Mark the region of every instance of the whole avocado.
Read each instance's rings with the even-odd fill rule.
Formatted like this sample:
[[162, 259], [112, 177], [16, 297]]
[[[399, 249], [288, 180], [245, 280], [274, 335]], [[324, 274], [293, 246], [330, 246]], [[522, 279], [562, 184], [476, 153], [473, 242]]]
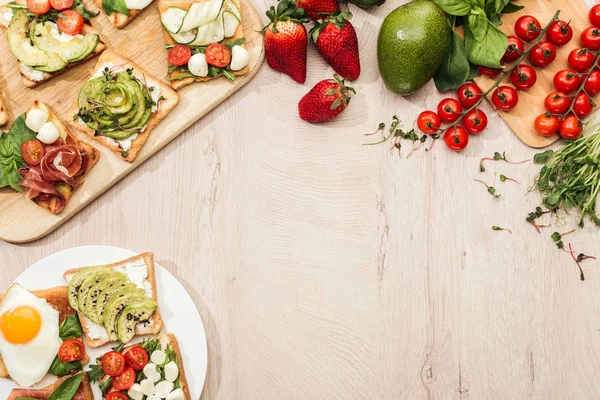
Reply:
[[348, 0], [350, 3], [362, 8], [367, 8], [381, 5], [387, 0]]
[[444, 60], [451, 46], [451, 30], [444, 16], [443, 11], [431, 0], [414, 0], [408, 4], [398, 7], [385, 18], [378, 35], [377, 54], [380, 73], [386, 85], [391, 91], [403, 95], [411, 94], [426, 84], [434, 75]]

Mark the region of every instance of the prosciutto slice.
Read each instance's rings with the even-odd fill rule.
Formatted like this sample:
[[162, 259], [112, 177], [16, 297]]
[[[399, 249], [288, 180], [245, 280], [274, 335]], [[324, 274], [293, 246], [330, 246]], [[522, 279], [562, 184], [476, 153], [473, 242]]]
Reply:
[[65, 203], [65, 198], [61, 193], [57, 191], [53, 183], [46, 181], [42, 174], [41, 170], [39, 166], [27, 166], [20, 169], [19, 172], [23, 178], [19, 185], [24, 191], [27, 199], [31, 200], [35, 199], [48, 201], [54, 197], [57, 199], [57, 203], [53, 208], [52, 212], [57, 213], [61, 211]]
[[[19, 398], [31, 398], [41, 400], [47, 400], [50, 396], [52, 394], [52, 390], [44, 389], [28, 389], [18, 388], [12, 390], [7, 400], [15, 400]], [[83, 400], [84, 396], [78, 392], [71, 400]]]
[[83, 157], [78, 148], [74, 145], [65, 145], [63, 146], [54, 147], [47, 151], [40, 164], [41, 173], [44, 179], [49, 182], [56, 182], [63, 181], [72, 186], [75, 186], [75, 178], [82, 169], [83, 163]]

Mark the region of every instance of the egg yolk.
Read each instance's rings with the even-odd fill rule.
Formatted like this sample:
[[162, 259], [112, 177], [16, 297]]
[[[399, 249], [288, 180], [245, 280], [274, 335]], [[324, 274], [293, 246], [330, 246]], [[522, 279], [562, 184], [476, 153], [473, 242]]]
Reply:
[[7, 341], [12, 344], [24, 344], [29, 342], [35, 338], [41, 329], [41, 317], [38, 311], [34, 308], [30, 306], [25, 305], [17, 307], [6, 312], [0, 316], [0, 330]]

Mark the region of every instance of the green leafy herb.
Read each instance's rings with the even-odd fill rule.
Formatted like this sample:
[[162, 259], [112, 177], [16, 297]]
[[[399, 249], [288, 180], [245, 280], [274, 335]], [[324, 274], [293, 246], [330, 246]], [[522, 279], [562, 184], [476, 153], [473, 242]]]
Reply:
[[452, 34], [452, 45], [446, 56], [444, 61], [434, 76], [434, 81], [437, 89], [441, 92], [445, 92], [457, 88], [465, 82], [469, 77], [471, 70], [469, 61], [467, 57], [464, 40], [459, 37], [454, 31]]
[[106, 393], [112, 386], [112, 377], [109, 376], [105, 379], [99, 382], [99, 387], [102, 392], [102, 393]]
[[548, 224], [544, 225], [541, 225], [537, 224], [536, 220], [540, 218], [542, 216], [548, 213], [552, 213], [554, 211], [550, 210], [544, 211], [541, 207], [537, 206], [534, 212], [530, 212], [526, 218], [526, 221], [534, 226], [538, 233], [542, 233], [541, 232], [539, 228], [543, 227], [547, 227], [551, 225]]
[[507, 175], [501, 174], [499, 176], [501, 182], [511, 181], [516, 183], [519, 184], [521, 183], [515, 179], [505, 176]]
[[125, 344], [121, 343], [120, 344], [116, 346], [111, 348], [112, 351], [117, 352], [122, 352], [125, 347]]
[[512, 233], [512, 231], [510, 229], [504, 228], [497, 226], [492, 226], [492, 230], [495, 231], [506, 231], [510, 233], [511, 235]]
[[101, 364], [91, 364], [89, 369], [86, 373], [88, 377], [88, 378], [92, 383], [101, 381], [102, 378], [104, 378], [105, 374], [103, 370], [102, 369]]
[[161, 347], [159, 340], [154, 337], [152, 337], [148, 339], [141, 342], [140, 345], [143, 348], [151, 355], [154, 351], [160, 349]]
[[503, 161], [509, 164], [513, 164], [513, 165], [526, 163], [530, 161], [531, 160], [525, 160], [516, 162], [510, 161], [506, 158], [506, 154], [504, 151], [503, 153], [495, 152], [493, 156], [494, 157], [489, 157], [483, 158], [481, 159], [479, 164], [480, 170], [480, 172], [485, 172], [486, 170], [484, 166], [484, 162], [487, 161]]
[[8, 186], [12, 187], [15, 191], [21, 191], [19, 184], [22, 179], [17, 170], [26, 164], [22, 157], [20, 150], [21, 144], [25, 142], [36, 138], [36, 134], [25, 125], [25, 114], [21, 114], [15, 121], [7, 134], [0, 134], [0, 188]]
[[56, 376], [61, 377], [69, 375], [73, 372], [77, 371], [81, 371], [83, 369], [82, 365], [80, 361], [73, 361], [68, 363], [64, 362], [57, 356], [56, 356], [51, 365], [48, 371], [48, 373]]
[[76, 314], [73, 314], [64, 319], [59, 328], [59, 336], [61, 340], [65, 341], [66, 340], [73, 339], [83, 336], [83, 331], [79, 319]]
[[129, 10], [127, 7], [125, 0], [102, 0], [102, 6], [106, 14], [109, 15], [115, 11], [124, 15], [129, 16]]
[[474, 32], [472, 32], [470, 25], [465, 25], [465, 41], [467, 56], [471, 63], [497, 69], [501, 67], [500, 61], [505, 52], [508, 45], [508, 37], [487, 19], [485, 25], [478, 30], [485, 33], [481, 36], [481, 40], [477, 40]]
[[48, 398], [48, 400], [71, 400], [75, 395], [79, 387], [84, 376], [84, 373], [79, 373], [64, 380], [61, 384], [56, 387], [52, 393]]
[[487, 192], [495, 198], [497, 198], [501, 197], [501, 194], [497, 194], [497, 190], [492, 186], [489, 185], [483, 181], [482, 180], [474, 179], [474, 181], [478, 182], [485, 186], [487, 190]]

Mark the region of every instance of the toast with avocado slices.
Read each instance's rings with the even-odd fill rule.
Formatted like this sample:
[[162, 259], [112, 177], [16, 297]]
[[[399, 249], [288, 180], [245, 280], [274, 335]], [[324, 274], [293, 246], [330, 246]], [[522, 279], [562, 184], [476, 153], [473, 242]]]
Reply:
[[[68, 299], [66, 286], [60, 286], [47, 289], [37, 290], [30, 291], [35, 295], [41, 299], [45, 299], [48, 304], [58, 312], [59, 316], [59, 324], [61, 324], [60, 332], [64, 332], [74, 323], [78, 325], [77, 318], [73, 321], [71, 316], [76, 316], [75, 310], [70, 307]], [[58, 356], [48, 372], [49, 374], [60, 375], [67, 373], [76, 372], [76, 370], [65, 370], [65, 364], [61, 364]], [[8, 378], [10, 377], [1, 355], [0, 356], [0, 378]], [[86, 353], [80, 361], [81, 365], [86, 365], [89, 361], [89, 357]], [[0, 304], [4, 298], [4, 294], [0, 294]], [[75, 339], [82, 341], [84, 339], [80, 336]]]
[[86, 343], [91, 347], [95, 348], [111, 342], [129, 343], [135, 336], [156, 334], [162, 330], [163, 322], [158, 307], [155, 272], [153, 253], [144, 253], [125, 260], [108, 265], [86, 267], [68, 270], [63, 276], [68, 284], [68, 291], [69, 303], [78, 313], [84, 334]]
[[[63, 72], [98, 56], [106, 49], [106, 45], [99, 33], [89, 22], [89, 18], [95, 15], [86, 9], [80, 0], [76, 0], [71, 8], [62, 12], [51, 10], [42, 15], [35, 14], [28, 9], [24, 1], [20, 0], [16, 2], [11, 2], [0, 7], [0, 26], [5, 33], [12, 53], [19, 61], [19, 68], [23, 83], [26, 87], [33, 88]], [[61, 29], [68, 30], [61, 22], [67, 12], [82, 18], [83, 24], [73, 30], [69, 30], [70, 34], [66, 33]]]
[[239, 0], [158, 0], [158, 8], [163, 28], [163, 32], [169, 53], [168, 59], [169, 65], [168, 74], [172, 87], [177, 90], [193, 83], [207, 81], [222, 76], [232, 80], [239, 76], [248, 74], [249, 55], [246, 49], [241, 4]]
[[179, 102], [179, 95], [169, 86], [127, 59], [111, 51], [105, 51], [99, 59], [94, 74], [82, 87], [77, 98], [67, 113], [73, 117], [70, 122], [73, 127], [82, 131], [106, 147], [123, 160], [131, 163], [135, 161], [144, 145], [148, 140], [151, 132], [169, 113]]
[[6, 104], [4, 98], [3, 94], [0, 92], [0, 126], [5, 126], [8, 122], [8, 113]]
[[[16, 388], [12, 390], [7, 400], [32, 399], [38, 400], [59, 399], [86, 400], [93, 400], [94, 398], [87, 375], [85, 373], [81, 373], [82, 377], [79, 378], [79, 373], [70, 377], [66, 377], [59, 379], [52, 384], [43, 388], [39, 389]], [[73, 397], [66, 397], [65, 390], [66, 388], [71, 386], [70, 382], [65, 382], [66, 380], [82, 379]]]
[[94, 0], [97, 6], [106, 14], [109, 21], [116, 29], [121, 29], [128, 25], [133, 19], [143, 12], [143, 10], [151, 4], [153, 0]]
[[87, 175], [97, 162], [99, 158], [99, 151], [87, 144], [76, 139], [53, 111], [42, 102], [35, 101], [28, 111], [17, 118], [12, 125], [8, 133], [0, 136], [0, 144], [12, 149], [14, 161], [11, 168], [4, 169], [5, 182], [0, 182], [0, 186], [10, 186], [15, 190], [24, 192], [26, 198], [32, 201], [52, 214], [58, 214], [66, 207], [75, 190], [83, 184]]

